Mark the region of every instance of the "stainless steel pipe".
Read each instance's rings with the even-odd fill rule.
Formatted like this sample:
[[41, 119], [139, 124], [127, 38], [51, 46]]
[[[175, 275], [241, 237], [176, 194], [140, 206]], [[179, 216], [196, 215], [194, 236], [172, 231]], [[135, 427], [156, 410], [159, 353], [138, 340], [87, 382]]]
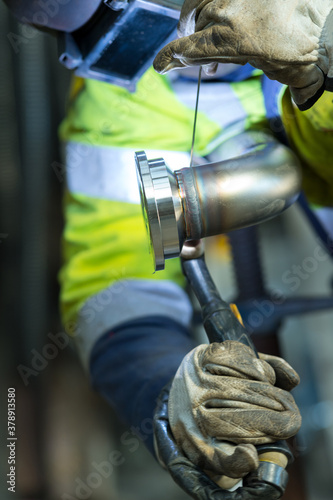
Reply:
[[[166, 165], [163, 159], [147, 160], [144, 152], [135, 153], [142, 205], [147, 227], [149, 231], [152, 250], [155, 262], [155, 270], [164, 269], [165, 259], [179, 256], [184, 242], [224, 233], [262, 222], [276, 216], [296, 201], [301, 186], [301, 176], [297, 158], [289, 149], [267, 135], [246, 133], [230, 140], [234, 142], [234, 149], [245, 153], [234, 158], [182, 169], [172, 172]], [[228, 143], [224, 143], [224, 151], [228, 148]]]

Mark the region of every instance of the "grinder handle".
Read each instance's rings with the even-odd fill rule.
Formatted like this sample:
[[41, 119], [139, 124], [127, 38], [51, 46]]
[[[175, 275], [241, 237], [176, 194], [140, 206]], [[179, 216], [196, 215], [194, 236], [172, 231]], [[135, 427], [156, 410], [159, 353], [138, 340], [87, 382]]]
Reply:
[[[215, 285], [205, 262], [203, 254], [195, 258], [182, 258], [182, 265], [183, 271], [201, 306], [202, 310], [203, 324], [210, 343], [215, 342], [222, 342], [228, 340], [238, 341], [250, 347], [258, 357], [257, 351], [244, 326], [242, 325], [240, 316], [236, 306], [232, 305], [232, 310], [227, 302], [222, 299]], [[272, 484], [280, 490], [282, 496], [286, 486], [288, 475], [285, 469], [287, 465], [293, 461], [293, 456], [285, 441], [279, 441], [265, 445], [259, 445], [256, 447], [258, 452], [260, 464], [259, 469], [248, 476], [247, 481], [260, 481]]]

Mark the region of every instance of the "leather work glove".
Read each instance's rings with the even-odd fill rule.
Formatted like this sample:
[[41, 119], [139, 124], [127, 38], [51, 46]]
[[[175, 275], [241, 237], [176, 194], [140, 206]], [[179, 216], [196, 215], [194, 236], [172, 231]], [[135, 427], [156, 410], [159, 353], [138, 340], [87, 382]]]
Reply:
[[333, 0], [286, 0], [278, 2], [274, 0], [207, 0], [185, 0], [182, 9], [178, 29], [179, 39], [171, 42], [162, 49], [155, 58], [154, 67], [157, 72], [164, 73], [177, 68], [196, 65], [210, 65], [210, 73], [217, 63], [231, 63], [242, 64], [249, 63], [256, 68], [263, 70], [269, 78], [290, 86], [292, 96], [298, 107], [302, 110], [310, 108], [325, 90], [333, 91]]
[[249, 484], [232, 492], [220, 488], [228, 488], [232, 485], [220, 485], [215, 482], [196, 465], [184, 455], [175, 441], [170, 428], [168, 417], [168, 402], [171, 383], [168, 383], [161, 392], [158, 398], [157, 405], [154, 416], [154, 431], [155, 450], [161, 465], [167, 469], [174, 480], [188, 495], [196, 500], [252, 500], [256, 499], [277, 500], [281, 497], [281, 491], [269, 483], [257, 482], [251, 478]]
[[[155, 418], [157, 453], [178, 483], [188, 491], [183, 473], [177, 470], [192, 469], [192, 481], [201, 479], [211, 492], [216, 491], [216, 483], [223, 488], [231, 487], [230, 478], [241, 478], [259, 467], [257, 450], [254, 445], [273, 442], [282, 439], [286, 439], [296, 434], [301, 424], [301, 417], [292, 395], [288, 392], [299, 383], [299, 377], [286, 361], [280, 358], [261, 354], [259, 360], [250, 348], [238, 342], [227, 341], [225, 342], [198, 346], [184, 358], [172, 382], [169, 396], [163, 395], [168, 398], [168, 414], [162, 412], [164, 423], [164, 431], [158, 429], [161, 418], [157, 410]], [[192, 498], [207, 498], [199, 495]], [[166, 430], [166, 419], [170, 427]]]

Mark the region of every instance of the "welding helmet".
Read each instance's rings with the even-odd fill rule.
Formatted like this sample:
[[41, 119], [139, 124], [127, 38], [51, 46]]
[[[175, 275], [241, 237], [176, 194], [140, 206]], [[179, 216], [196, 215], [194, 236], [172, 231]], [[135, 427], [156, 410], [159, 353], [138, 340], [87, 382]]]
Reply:
[[176, 29], [183, 0], [36, 0], [5, 0], [9, 8], [20, 21], [44, 30], [56, 32], [58, 39], [59, 59], [62, 64], [80, 76], [104, 81], [125, 87], [132, 91], [135, 89], [135, 83], [150, 65], [160, 48], [176, 37]]

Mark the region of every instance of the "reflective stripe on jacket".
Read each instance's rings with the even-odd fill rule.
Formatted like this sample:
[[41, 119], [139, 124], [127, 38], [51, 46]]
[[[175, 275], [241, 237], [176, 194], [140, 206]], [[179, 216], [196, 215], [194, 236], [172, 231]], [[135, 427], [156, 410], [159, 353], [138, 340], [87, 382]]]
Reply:
[[[68, 187], [64, 200], [65, 227], [63, 241], [64, 262], [60, 273], [61, 293], [61, 307], [64, 324], [76, 319], [77, 313], [85, 303], [120, 280], [159, 280], [166, 279], [180, 284], [184, 283], [177, 258], [167, 261], [165, 271], [152, 274], [151, 258], [148, 252], [148, 241], [140, 208], [134, 162], [134, 151], [143, 149], [155, 156], [165, 157], [171, 167], [177, 168], [188, 165], [192, 135], [194, 107], [197, 87], [196, 81], [163, 77], [150, 69], [141, 79], [135, 93], [131, 94], [125, 89], [97, 81], [77, 79], [74, 84], [74, 89], [66, 118], [60, 128], [60, 136], [67, 144], [67, 157], [66, 164]], [[267, 125], [260, 76], [243, 82], [229, 83], [218, 81], [202, 82], [196, 133], [196, 154], [204, 156], [229, 135], [238, 133], [249, 127]]]

